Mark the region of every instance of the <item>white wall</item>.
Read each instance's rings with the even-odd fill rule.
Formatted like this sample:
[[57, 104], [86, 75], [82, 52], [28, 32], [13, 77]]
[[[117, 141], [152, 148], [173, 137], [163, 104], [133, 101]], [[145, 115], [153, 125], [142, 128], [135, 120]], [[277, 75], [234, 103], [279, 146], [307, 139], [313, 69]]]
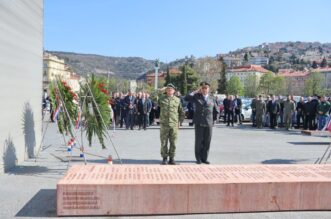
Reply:
[[0, 173], [4, 172], [5, 168], [7, 170], [14, 164], [16, 159], [20, 163], [29, 156], [32, 158], [40, 145], [41, 135], [41, 110], [42, 88], [42, 72], [43, 40], [43, 0], [0, 0], [0, 104]]

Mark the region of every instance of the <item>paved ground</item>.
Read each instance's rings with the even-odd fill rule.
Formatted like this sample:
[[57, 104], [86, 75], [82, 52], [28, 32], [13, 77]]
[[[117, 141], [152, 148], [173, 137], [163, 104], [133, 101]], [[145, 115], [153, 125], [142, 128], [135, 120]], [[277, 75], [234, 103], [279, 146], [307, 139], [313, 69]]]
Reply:
[[[19, 217], [28, 218], [49, 218], [56, 217], [56, 182], [65, 174], [68, 165], [66, 148], [63, 144], [63, 138], [56, 130], [55, 124], [50, 124], [43, 145], [45, 149], [40, 153], [37, 162], [29, 160], [21, 164], [6, 174], [0, 176], [0, 219]], [[266, 129], [259, 130], [253, 129], [248, 125], [230, 128], [218, 124], [214, 127], [210, 156], [210, 161], [214, 164], [256, 164], [261, 163], [266, 164], [281, 163], [285, 164], [306, 163], [313, 163], [324, 153], [330, 142], [329, 138], [304, 136], [297, 131], [270, 130]], [[116, 130], [112, 139], [124, 163], [140, 164], [160, 163], [159, 144], [159, 127], [153, 127], [146, 131]], [[255, 218], [308, 218], [331, 218], [331, 212], [282, 212], [272, 213], [265, 213], [222, 214], [200, 215], [163, 216], [147, 218], [224, 218], [230, 219]], [[180, 164], [194, 163], [194, 134], [193, 129], [186, 126], [180, 130], [176, 159]], [[105, 158], [110, 154], [117, 158], [109, 143], [108, 149], [102, 150], [96, 139], [91, 146], [86, 148], [88, 163], [106, 163]], [[75, 151], [70, 165], [84, 162], [78, 156], [78, 151]], [[147, 217], [133, 217], [137, 218], [145, 218]]]

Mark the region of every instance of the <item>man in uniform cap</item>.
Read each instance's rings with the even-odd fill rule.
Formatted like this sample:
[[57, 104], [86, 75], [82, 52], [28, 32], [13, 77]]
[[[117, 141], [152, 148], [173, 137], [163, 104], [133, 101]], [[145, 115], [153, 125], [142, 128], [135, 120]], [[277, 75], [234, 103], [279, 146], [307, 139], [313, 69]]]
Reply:
[[206, 164], [211, 164], [208, 160], [208, 156], [212, 134], [213, 120], [213, 108], [217, 106], [214, 98], [209, 94], [210, 84], [206, 82], [202, 82], [199, 89], [186, 96], [186, 101], [192, 101], [195, 105], [194, 121], [195, 127], [195, 155], [197, 164], [205, 163]]
[[[168, 159], [169, 156], [169, 164], [173, 165], [176, 164], [174, 158], [175, 157], [176, 143], [178, 132], [179, 124], [183, 121], [184, 117], [184, 113], [180, 99], [174, 95], [175, 91], [175, 86], [170, 83], [166, 87], [161, 89], [162, 94], [158, 96], [158, 104], [160, 107], [160, 129], [161, 151], [161, 155], [163, 159], [162, 162], [163, 165], [167, 164]], [[171, 146], [168, 148], [168, 140]], [[166, 94], [163, 92], [166, 91]]]

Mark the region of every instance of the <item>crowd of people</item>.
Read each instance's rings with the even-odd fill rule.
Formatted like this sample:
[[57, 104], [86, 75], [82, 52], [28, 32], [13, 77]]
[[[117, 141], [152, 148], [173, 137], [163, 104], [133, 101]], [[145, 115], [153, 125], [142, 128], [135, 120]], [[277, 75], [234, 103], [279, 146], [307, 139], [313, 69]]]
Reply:
[[302, 128], [305, 130], [322, 130], [325, 126], [330, 115], [331, 115], [330, 98], [323, 96], [319, 96], [315, 95], [312, 97], [310, 96], [306, 98], [302, 97], [296, 102], [294, 98], [291, 94], [284, 99], [281, 95], [277, 98], [273, 95], [269, 95], [265, 99], [260, 96], [255, 97], [252, 101], [251, 105], [252, 111], [252, 118], [253, 126], [258, 128], [267, 127], [274, 129], [277, 127], [284, 127], [288, 130], [294, 128]]
[[[252, 114], [251, 118], [252, 126], [258, 128], [269, 127], [273, 129], [279, 127], [283, 127], [288, 130], [294, 128], [302, 128], [306, 130], [322, 130], [326, 123], [328, 118], [331, 114], [331, 99], [323, 96], [301, 97], [297, 102], [292, 95], [286, 97], [270, 95], [264, 98], [260, 95], [252, 99], [251, 104]], [[128, 92], [127, 94], [119, 93], [114, 93], [111, 103], [114, 115], [114, 120], [117, 127], [124, 127], [132, 130], [136, 127], [146, 130], [147, 127], [155, 124], [160, 115], [160, 108], [156, 100], [150, 98], [150, 94], [145, 92], [137, 92], [139, 93]], [[215, 105], [213, 111], [213, 123], [219, 122], [222, 117], [224, 122], [228, 126], [234, 126], [235, 123], [242, 124], [242, 109], [243, 105], [242, 100], [238, 95], [227, 95], [222, 101], [215, 95]], [[189, 120], [189, 125], [194, 126], [194, 115], [196, 107], [193, 101], [186, 101], [184, 95], [183, 97], [178, 90], [175, 94], [181, 101], [182, 106], [185, 111], [185, 118]]]

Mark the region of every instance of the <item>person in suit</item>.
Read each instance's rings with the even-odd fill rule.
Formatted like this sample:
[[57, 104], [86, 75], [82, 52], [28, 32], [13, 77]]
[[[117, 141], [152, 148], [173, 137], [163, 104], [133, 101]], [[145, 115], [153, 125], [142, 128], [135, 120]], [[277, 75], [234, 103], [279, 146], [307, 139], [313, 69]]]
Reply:
[[228, 96], [227, 107], [227, 116], [228, 114], [227, 122], [227, 126], [230, 126], [230, 122], [233, 127], [234, 125], [234, 116], [235, 104], [234, 99], [232, 95], [230, 95]]
[[229, 97], [230, 96], [226, 95], [223, 101], [224, 116], [224, 125], [227, 121], [228, 113], [228, 107]]
[[216, 105], [214, 97], [210, 95], [209, 91], [210, 89], [210, 84], [206, 82], [202, 82], [200, 85], [200, 89], [189, 94], [184, 98], [188, 101], [192, 101], [195, 106], [194, 120], [195, 126], [195, 155], [197, 164], [205, 163], [206, 164], [210, 164], [208, 157], [212, 135], [213, 119], [213, 110]]
[[271, 95], [271, 101], [270, 99], [267, 105], [267, 110], [269, 114], [270, 118], [270, 128], [274, 130], [277, 125], [277, 116], [280, 112], [280, 106], [279, 102], [275, 100], [275, 96], [273, 95]]
[[240, 123], [238, 124], [242, 124], [241, 116], [242, 108], [242, 101], [237, 94], [236, 96], [235, 94], [235, 100], [234, 98], [235, 106], [235, 117], [237, 121], [238, 122]]
[[129, 129], [133, 130], [135, 119], [135, 107], [136, 109], [135, 101], [136, 99], [133, 93], [134, 92], [129, 91], [127, 96], [124, 99], [124, 104], [126, 111], [126, 129], [127, 129], [131, 128]]
[[137, 111], [139, 122], [139, 130], [140, 130], [142, 126], [145, 131], [146, 129], [148, 120], [148, 116], [151, 110], [151, 102], [146, 98], [146, 94], [144, 93], [143, 93], [137, 103]]

